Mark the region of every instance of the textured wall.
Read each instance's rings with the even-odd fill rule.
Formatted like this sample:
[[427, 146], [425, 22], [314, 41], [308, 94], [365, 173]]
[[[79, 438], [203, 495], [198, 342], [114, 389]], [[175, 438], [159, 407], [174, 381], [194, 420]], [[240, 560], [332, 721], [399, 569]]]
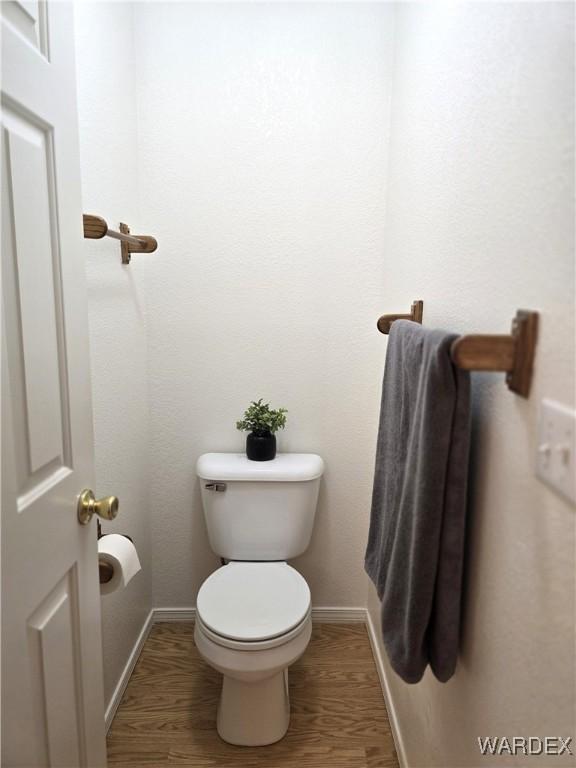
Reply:
[[[130, 534], [137, 546], [143, 568], [126, 589], [102, 598], [105, 693], [108, 702], [151, 606], [151, 566], [147, 496], [148, 430], [146, 321], [143, 290], [136, 257], [130, 267], [121, 266], [119, 242], [106, 238], [98, 241], [85, 241], [88, 289], [95, 440], [97, 495], [115, 494], [121, 499], [118, 521], [104, 524], [104, 531]], [[124, 3], [83, 2], [76, 5], [76, 32], [83, 206], [85, 212], [103, 215], [111, 225], [117, 225], [120, 217], [138, 231], [137, 199], [136, 112], [132, 36], [132, 7]]]
[[[573, 213], [573, 38], [572, 5], [567, 3], [445, 4], [399, 6], [397, 21], [397, 66], [394, 86], [386, 246], [384, 262], [386, 306], [405, 308], [413, 298], [425, 299], [424, 324], [468, 332], [506, 332], [517, 307], [536, 308], [542, 313], [532, 397], [526, 401], [510, 393], [498, 374], [474, 374], [474, 422], [469, 539], [461, 658], [456, 676], [445, 686], [427, 676], [419, 686], [406, 686], [390, 671], [393, 704], [399, 717], [409, 766], [452, 768], [485, 765], [538, 765], [565, 764], [564, 758], [480, 757], [476, 736], [574, 735], [574, 508], [534, 478], [537, 410], [544, 395], [571, 404], [574, 396]], [[370, 589], [370, 610], [378, 622], [378, 608]]]
[[384, 310], [382, 251], [393, 8], [380, 4], [150, 3], [134, 7], [138, 48], [138, 114], [141, 215], [160, 242], [159, 252], [148, 261], [149, 371], [153, 457], [151, 483], [155, 605], [194, 605], [198, 587], [218, 562], [208, 544], [194, 469], [197, 456], [206, 451], [243, 451], [244, 439], [234, 424], [250, 400], [261, 396], [289, 409], [288, 428], [279, 436], [279, 450], [319, 452], [327, 462], [314, 537], [309, 552], [295, 563], [310, 583], [315, 605], [362, 606], [366, 599], [366, 582], [362, 567], [372, 475], [383, 339], [375, 330], [375, 319]]

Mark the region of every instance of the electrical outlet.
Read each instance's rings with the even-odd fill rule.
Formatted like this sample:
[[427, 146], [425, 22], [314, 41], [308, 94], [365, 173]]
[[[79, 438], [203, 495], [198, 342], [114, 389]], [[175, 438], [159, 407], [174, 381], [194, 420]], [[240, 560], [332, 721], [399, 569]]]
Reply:
[[541, 404], [539, 424], [536, 466], [536, 474], [542, 480], [574, 503], [576, 503], [576, 411], [556, 402], [544, 399]]

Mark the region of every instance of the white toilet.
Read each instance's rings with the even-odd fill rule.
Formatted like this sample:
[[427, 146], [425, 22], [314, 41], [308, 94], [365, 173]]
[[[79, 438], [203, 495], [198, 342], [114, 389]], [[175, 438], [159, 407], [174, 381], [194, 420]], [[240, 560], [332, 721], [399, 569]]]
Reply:
[[304, 653], [311, 636], [311, 601], [309, 588], [304, 578], [286, 562], [305, 551], [310, 541], [316, 509], [320, 480], [324, 467], [321, 457], [314, 454], [278, 454], [273, 461], [251, 462], [244, 454], [210, 453], [199, 457], [197, 468], [210, 543], [213, 551], [230, 562], [212, 573], [200, 588], [197, 599], [195, 642], [202, 657], [224, 676], [217, 718], [217, 730], [222, 739], [232, 744], [255, 746], [273, 743], [285, 736], [289, 723], [288, 667]]

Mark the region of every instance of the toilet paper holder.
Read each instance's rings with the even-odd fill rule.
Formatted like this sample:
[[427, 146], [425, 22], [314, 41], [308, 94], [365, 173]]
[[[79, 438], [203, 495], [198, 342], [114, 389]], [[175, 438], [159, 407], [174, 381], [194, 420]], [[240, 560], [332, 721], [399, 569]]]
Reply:
[[[110, 582], [114, 575], [114, 569], [111, 563], [99, 558], [98, 562], [99, 572], [99, 583], [104, 584]], [[97, 524], [97, 538], [98, 540], [109, 534], [102, 533], [100, 521], [98, 519]], [[125, 534], [120, 534], [128, 539], [133, 543], [133, 539], [129, 536]]]
[[98, 563], [99, 569], [99, 583], [103, 584], [107, 583], [111, 581], [114, 575], [114, 570], [113, 566], [109, 563], [101, 559], [100, 558]]

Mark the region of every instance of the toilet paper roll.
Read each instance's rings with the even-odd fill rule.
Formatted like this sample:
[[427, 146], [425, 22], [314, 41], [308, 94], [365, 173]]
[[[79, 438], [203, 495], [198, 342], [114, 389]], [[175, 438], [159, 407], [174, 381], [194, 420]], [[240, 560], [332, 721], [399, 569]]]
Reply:
[[98, 541], [98, 549], [99, 559], [109, 563], [113, 569], [113, 576], [111, 580], [100, 585], [101, 594], [108, 594], [124, 588], [137, 573], [142, 569], [135, 546], [127, 537], [117, 534], [109, 534], [101, 537]]

